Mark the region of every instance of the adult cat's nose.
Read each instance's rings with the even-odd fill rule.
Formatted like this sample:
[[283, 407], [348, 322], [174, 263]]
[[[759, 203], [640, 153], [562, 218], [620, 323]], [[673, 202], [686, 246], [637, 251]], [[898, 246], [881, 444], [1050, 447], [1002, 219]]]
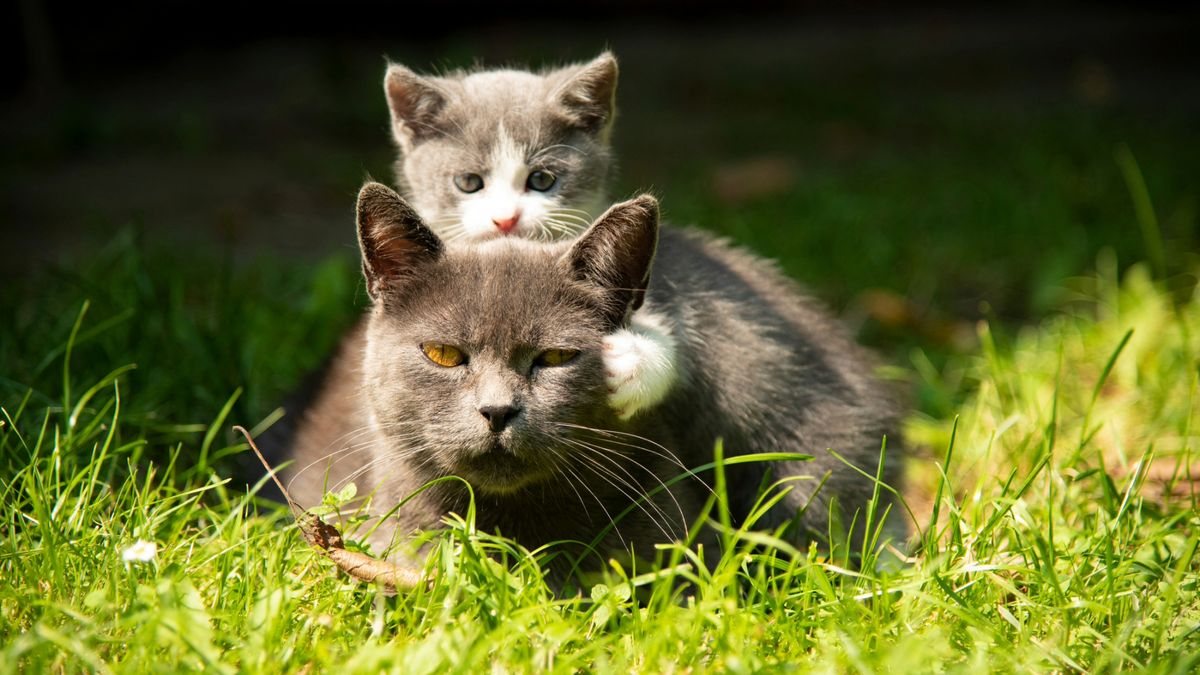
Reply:
[[486, 405], [479, 408], [480, 413], [486, 420], [490, 430], [497, 433], [503, 431], [508, 424], [520, 411], [518, 407], [510, 405]]
[[493, 218], [492, 221], [503, 234], [508, 234], [515, 228], [519, 220], [520, 214], [519, 212], [513, 212], [512, 215], [506, 218]]

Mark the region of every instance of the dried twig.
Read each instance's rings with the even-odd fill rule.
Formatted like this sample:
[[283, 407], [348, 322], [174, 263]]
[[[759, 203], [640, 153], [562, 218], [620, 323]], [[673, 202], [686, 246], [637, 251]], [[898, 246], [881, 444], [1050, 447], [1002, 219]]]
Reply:
[[240, 426], [232, 427], [244, 436], [252, 449], [286, 499], [293, 512], [298, 526], [306, 542], [319, 550], [342, 570], [354, 578], [382, 585], [393, 590], [412, 590], [424, 581], [420, 571], [383, 560], [376, 559], [360, 552], [345, 549], [341, 533], [337, 528], [323, 521], [316, 515], [304, 510], [294, 501], [254, 442], [247, 430]]

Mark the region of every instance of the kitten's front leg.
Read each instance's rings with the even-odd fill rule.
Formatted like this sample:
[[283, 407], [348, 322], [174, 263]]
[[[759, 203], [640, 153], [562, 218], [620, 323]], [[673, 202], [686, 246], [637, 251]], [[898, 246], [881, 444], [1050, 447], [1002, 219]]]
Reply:
[[676, 342], [665, 319], [644, 308], [634, 315], [630, 328], [621, 330], [605, 337], [603, 341], [603, 358], [609, 390], [609, 404], [621, 419], [628, 419], [662, 401], [678, 379], [676, 356]]

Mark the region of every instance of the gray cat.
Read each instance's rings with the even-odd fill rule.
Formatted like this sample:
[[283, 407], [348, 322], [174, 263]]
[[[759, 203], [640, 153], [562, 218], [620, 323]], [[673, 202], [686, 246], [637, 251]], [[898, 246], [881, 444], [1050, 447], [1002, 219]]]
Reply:
[[[292, 491], [304, 507], [319, 503], [323, 492], [350, 479], [373, 494], [373, 512], [382, 513], [432, 480], [453, 474], [466, 480], [476, 496], [477, 527], [512, 537], [530, 549], [555, 541], [590, 541], [636, 500], [687, 469], [711, 462], [716, 439], [723, 439], [728, 456], [762, 451], [810, 453], [814, 460], [749, 464], [729, 469], [729, 497], [734, 518], [745, 519], [762, 484], [792, 477], [791, 490], [756, 526], [764, 529], [790, 524], [789, 536], [799, 541], [822, 538], [832, 522], [859, 523], [875, 485], [827, 451], [834, 450], [863, 472], [875, 475], [883, 435], [895, 440], [896, 410], [865, 357], [840, 327], [769, 263], [698, 232], [659, 228], [657, 202], [648, 195], [613, 206], [575, 241], [546, 244], [511, 237], [449, 248], [401, 197], [380, 184], [367, 184], [358, 195], [358, 231], [367, 290], [374, 303], [367, 320], [345, 338], [318, 399], [302, 420], [293, 449]], [[624, 421], [606, 404], [602, 338], [652, 307], [683, 339], [677, 351], [686, 372], [659, 407]], [[702, 480], [683, 480], [636, 507], [603, 538], [597, 552], [604, 558], [628, 551], [652, 559], [654, 543], [685, 538], [711, 491]], [[373, 541], [381, 547], [418, 529], [438, 528], [448, 513], [465, 514], [469, 491], [453, 481], [423, 492], [396, 513]], [[900, 455], [891, 447], [883, 477], [896, 486]], [[904, 528], [894, 524], [888, 531], [894, 540]], [[893, 504], [884, 490], [883, 507]]]
[[391, 116], [393, 137], [398, 151], [396, 174], [400, 190], [431, 229], [447, 242], [509, 236], [555, 240], [582, 232], [602, 206], [613, 161], [610, 143], [618, 72], [616, 58], [606, 52], [590, 62], [538, 73], [516, 70], [457, 71], [441, 76], [422, 76], [399, 64], [390, 64], [383, 82]]

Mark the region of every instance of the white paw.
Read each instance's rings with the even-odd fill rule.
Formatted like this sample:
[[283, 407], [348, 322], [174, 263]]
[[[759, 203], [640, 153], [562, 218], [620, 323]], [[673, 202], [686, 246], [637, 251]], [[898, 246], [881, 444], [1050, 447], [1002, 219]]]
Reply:
[[621, 419], [628, 419], [662, 401], [676, 381], [676, 369], [673, 339], [666, 333], [639, 327], [636, 323], [632, 329], [622, 330], [605, 337], [603, 341], [603, 359], [609, 391], [609, 404]]

